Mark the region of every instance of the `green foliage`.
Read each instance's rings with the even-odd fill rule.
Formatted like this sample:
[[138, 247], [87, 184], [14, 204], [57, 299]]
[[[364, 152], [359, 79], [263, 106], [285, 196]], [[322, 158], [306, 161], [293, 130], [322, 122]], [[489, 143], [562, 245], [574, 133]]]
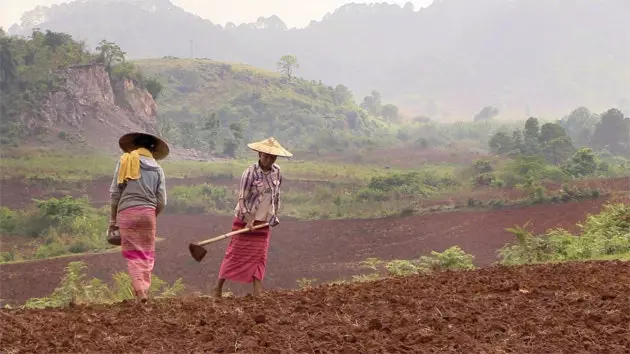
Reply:
[[[413, 210], [413, 204], [436, 193], [457, 188], [460, 184], [450, 173], [420, 172], [397, 173], [373, 174], [369, 181], [353, 181], [347, 178], [341, 178], [344, 182], [336, 182], [323, 186], [317, 186], [298, 191], [285, 189], [282, 194], [282, 214], [301, 219], [322, 219], [360, 217], [376, 217], [386, 215], [408, 213]], [[224, 187], [219, 187], [207, 183], [193, 186], [176, 186], [170, 193], [169, 211], [180, 212], [232, 214], [236, 196], [234, 191], [229, 191]]]
[[400, 117], [399, 108], [396, 106], [392, 104], [386, 104], [382, 107], [381, 112], [381, 114], [383, 118], [387, 120], [387, 121], [394, 122], [398, 121]]
[[[23, 211], [13, 211], [4, 207], [0, 209], [0, 231], [8, 235], [23, 236], [41, 240], [40, 245], [31, 257], [39, 259], [54, 257], [67, 254], [74, 254], [107, 249], [112, 247], [106, 241], [103, 235], [107, 227], [107, 217], [105, 212], [96, 209], [91, 206], [86, 198], [77, 199], [67, 196], [61, 199], [53, 198], [36, 202], [34, 209]], [[12, 257], [4, 257], [6, 261], [16, 260]]]
[[30, 38], [25, 38], [10, 36], [0, 33], [0, 97], [0, 115], [3, 119], [3, 123], [0, 127], [0, 144], [5, 145], [17, 145], [21, 139], [29, 133], [28, 129], [20, 118], [24, 113], [36, 110], [49, 93], [59, 88], [59, 79], [56, 75], [57, 70], [68, 66], [88, 63], [92, 57], [83, 42], [75, 41], [67, 34], [48, 31], [44, 32], [35, 29]]
[[474, 161], [472, 165], [469, 170], [464, 172], [464, 174], [471, 177], [475, 186], [489, 186], [494, 184], [496, 179], [494, 172], [494, 168], [491, 161], [484, 159]]
[[520, 130], [513, 131], [512, 135], [502, 131], [495, 133], [490, 140], [488, 144], [492, 153], [499, 155], [520, 156], [544, 156], [550, 162], [556, 165], [560, 165], [566, 161], [575, 151], [571, 139], [566, 133], [562, 125], [554, 123], [545, 123], [540, 129], [538, 119], [531, 117], [525, 123], [523, 134]]
[[581, 234], [576, 236], [561, 228], [550, 230], [546, 234], [536, 236], [527, 230], [527, 226], [510, 228], [505, 230], [517, 236], [517, 244], [508, 244], [498, 251], [502, 264], [523, 264], [556, 261], [584, 260], [593, 259], [630, 252], [630, 208], [623, 204], [609, 204], [604, 206], [603, 211], [595, 215], [589, 215], [583, 225], [578, 225], [581, 229]]
[[418, 265], [419, 269], [436, 271], [443, 270], [468, 270], [476, 268], [473, 263], [474, 257], [470, 254], [468, 254], [458, 246], [454, 246], [448, 249], [447, 249], [441, 253], [434, 251], [431, 252], [431, 256], [422, 256], [418, 261]]
[[550, 181], [559, 183], [564, 181], [566, 178], [561, 168], [547, 164], [543, 158], [539, 156], [519, 156], [506, 164], [501, 171], [496, 173], [498, 179], [502, 180], [506, 187], [513, 187], [519, 184], [526, 184], [529, 177], [537, 181]]
[[414, 260], [402, 260], [382, 261], [376, 258], [369, 258], [360, 263], [362, 267], [373, 271], [373, 273], [363, 275], [353, 276], [353, 281], [362, 282], [377, 280], [381, 278], [383, 273], [387, 276], [407, 276], [425, 273], [452, 270], [470, 270], [475, 269], [473, 262], [474, 256], [465, 252], [458, 246], [453, 246], [441, 252], [432, 251], [430, 256], [422, 256]]
[[478, 113], [474, 116], [473, 120], [474, 122], [485, 121], [492, 119], [499, 115], [499, 109], [495, 107], [491, 106], [486, 106]]
[[283, 55], [277, 63], [277, 67], [280, 72], [287, 76], [288, 80], [290, 81], [292, 80], [295, 69], [299, 68], [299, 63], [295, 55]]
[[[384, 146], [396, 141], [394, 123], [367, 114], [353, 101], [351, 92], [343, 85], [331, 87], [318, 82], [293, 77], [291, 83], [287, 84], [285, 79], [277, 74], [246, 66], [215, 62], [203, 59], [195, 60], [156, 59], [135, 62], [148, 75], [159, 77], [164, 86], [159, 98], [160, 124], [169, 124], [169, 141], [179, 145], [229, 157], [244, 150], [244, 142], [260, 140], [273, 135], [292, 151], [308, 151], [314, 154]], [[234, 124], [241, 127], [241, 139], [234, 134]]]
[[156, 78], [150, 78], [145, 80], [145, 86], [147, 90], [152, 96], [154, 100], [157, 100], [159, 96], [163, 89], [163, 86], [160, 81]]
[[380, 116], [382, 113], [382, 107], [383, 109], [382, 103], [381, 96], [379, 92], [374, 89], [371, 94], [365, 97], [361, 104], [361, 108], [365, 110], [371, 115], [376, 116]]
[[178, 186], [173, 188], [169, 196], [169, 211], [187, 213], [216, 213], [223, 214], [230, 213], [234, 208], [234, 197], [229, 193], [225, 187], [218, 187], [204, 182], [204, 184], [191, 186]]
[[6, 207], [0, 206], [0, 232], [7, 234], [13, 234], [20, 223], [20, 214]]
[[85, 65], [94, 62], [103, 63], [113, 82], [128, 78], [134, 80], [141, 86], [149, 86], [153, 94], [159, 94], [160, 89], [157, 81], [145, 81], [142, 74], [134, 64], [125, 61], [125, 54], [117, 44], [104, 40], [99, 43], [96, 54], [89, 52], [84, 42], [75, 40], [68, 34], [49, 31], [42, 32], [36, 28], [29, 39], [16, 36], [7, 36], [4, 32], [0, 33], [0, 104], [0, 115], [3, 119], [3, 123], [0, 127], [0, 144], [17, 146], [22, 139], [30, 134], [36, 136], [46, 131], [47, 127], [39, 122], [34, 126], [31, 121], [27, 127], [23, 114], [37, 115], [43, 103], [47, 101], [50, 94], [63, 88], [65, 78], [58, 70], [77, 65]]
[[598, 167], [598, 162], [596, 156], [590, 148], [581, 148], [572, 156], [568, 163], [565, 167], [565, 171], [574, 178], [578, 178], [593, 175], [596, 171]]
[[589, 145], [594, 130], [599, 118], [596, 114], [591, 113], [586, 107], [580, 107], [570, 113], [570, 115], [562, 119], [560, 123], [565, 129], [571, 139], [577, 147], [585, 147]]
[[617, 109], [610, 109], [601, 116], [601, 120], [597, 123], [592, 137], [590, 146], [598, 150], [606, 150], [616, 155], [623, 155], [628, 156], [630, 153], [630, 118], [626, 118], [622, 112]]
[[116, 44], [105, 40], [101, 40], [95, 50], [100, 53], [98, 55], [98, 60], [105, 65], [107, 71], [111, 73], [112, 68], [118, 64], [125, 62], [125, 57], [126, 53]]
[[[86, 275], [87, 267], [84, 262], [70, 262], [65, 269], [65, 275], [58, 286], [49, 297], [41, 298], [33, 298], [26, 301], [23, 308], [51, 308], [66, 307], [71, 304], [80, 305], [105, 304], [110, 304], [126, 300], [130, 300], [134, 298], [130, 277], [127, 273], [119, 272], [113, 275], [113, 287], [109, 287], [102, 280], [95, 278], [88, 280]], [[176, 296], [184, 290], [184, 285], [181, 279], [176, 280], [171, 286], [153, 274], [149, 295], [152, 297], [164, 298]]]

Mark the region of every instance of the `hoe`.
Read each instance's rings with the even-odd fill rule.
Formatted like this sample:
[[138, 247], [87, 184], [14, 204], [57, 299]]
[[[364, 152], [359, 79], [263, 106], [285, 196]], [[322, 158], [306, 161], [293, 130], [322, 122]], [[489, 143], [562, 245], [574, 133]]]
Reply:
[[[193, 243], [189, 244], [189, 250], [192, 256], [197, 262], [201, 262], [201, 261], [205, 256], [207, 252], [203, 246], [219, 241], [244, 232], [250, 231], [250, 229], [245, 228], [243, 229], [237, 230], [194, 244]], [[256, 225], [251, 228], [251, 230], [255, 230], [269, 226], [269, 223], [263, 223], [265, 224]]]

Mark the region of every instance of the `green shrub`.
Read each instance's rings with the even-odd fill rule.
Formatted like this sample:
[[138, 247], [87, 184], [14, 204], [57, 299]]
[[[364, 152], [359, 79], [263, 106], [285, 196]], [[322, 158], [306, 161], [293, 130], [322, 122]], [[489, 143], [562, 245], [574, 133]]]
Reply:
[[358, 282], [371, 281], [382, 278], [383, 274], [390, 276], [406, 276], [429, 272], [449, 270], [466, 270], [475, 268], [473, 262], [474, 256], [465, 252], [459, 246], [454, 246], [441, 252], [432, 251], [430, 256], [422, 256], [415, 260], [400, 260], [382, 261], [376, 258], [368, 258], [360, 264], [363, 268], [372, 270], [374, 272], [365, 275], [353, 276], [353, 280]]
[[176, 186], [170, 193], [170, 201], [169, 210], [176, 212], [198, 213], [207, 212], [214, 212], [223, 214], [232, 212], [234, 205], [234, 197], [228, 193], [227, 188], [204, 183], [199, 185], [191, 186]]
[[442, 270], [461, 270], [474, 269], [475, 267], [473, 263], [474, 256], [465, 252], [458, 246], [454, 246], [448, 249], [447, 249], [441, 253], [434, 251], [431, 252], [431, 256], [422, 256], [418, 261], [418, 266], [420, 269], [437, 271]]
[[[86, 275], [87, 267], [84, 262], [70, 262], [65, 269], [65, 275], [58, 286], [49, 297], [41, 298], [32, 298], [26, 301], [23, 308], [30, 308], [65, 307], [71, 304], [81, 305], [96, 304], [110, 304], [134, 298], [131, 279], [127, 273], [119, 272], [113, 275], [113, 287], [108, 287], [102, 280], [95, 278], [88, 280]], [[184, 290], [184, 285], [180, 278], [170, 286], [164, 281], [152, 274], [152, 282], [149, 292], [152, 297], [174, 297]]]
[[606, 256], [623, 254], [630, 251], [630, 207], [623, 204], [610, 204], [604, 206], [604, 210], [598, 214], [588, 216], [584, 224], [580, 226], [582, 230], [581, 234], [576, 236], [561, 228], [550, 230], [545, 234], [536, 236], [527, 230], [527, 224], [523, 227], [505, 229], [516, 236], [518, 243], [506, 245], [498, 251], [502, 264], [520, 264], [537, 263], [553, 261], [586, 260]]
[[43, 241], [36, 250], [32, 257], [39, 259], [54, 257], [67, 254], [80, 253], [93, 250], [97, 251], [112, 248], [105, 240], [104, 233], [107, 228], [107, 216], [105, 210], [98, 210], [91, 206], [86, 198], [75, 198], [68, 196], [60, 199], [52, 198], [45, 200], [37, 200], [34, 208], [24, 211], [14, 211], [7, 208], [0, 208], [0, 230], [6, 234], [28, 237]]
[[8, 208], [0, 206], [0, 232], [6, 234], [10, 234], [14, 233], [20, 222], [19, 217], [20, 219], [20, 214]]

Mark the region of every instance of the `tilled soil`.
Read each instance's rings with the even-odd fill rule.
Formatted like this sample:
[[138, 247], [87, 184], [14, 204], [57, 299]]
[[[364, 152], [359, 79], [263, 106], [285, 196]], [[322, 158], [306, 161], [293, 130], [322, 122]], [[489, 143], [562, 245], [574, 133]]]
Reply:
[[[294, 288], [297, 280], [303, 278], [331, 281], [360, 274], [357, 263], [371, 257], [386, 259], [410, 259], [457, 245], [475, 256], [474, 263], [479, 266], [486, 266], [498, 260], [495, 251], [516, 238], [504, 229], [531, 221], [533, 229], [538, 232], [557, 227], [564, 227], [576, 232], [576, 223], [583, 221], [587, 214], [600, 212], [603, 200], [590, 200], [581, 202], [539, 205], [522, 208], [482, 211], [465, 211], [368, 220], [327, 220], [302, 222], [284, 221], [272, 231], [265, 284], [266, 288]], [[156, 245], [155, 275], [170, 282], [182, 277], [188, 291], [210, 293], [228, 240], [207, 246], [208, 253], [201, 264], [195, 262], [189, 254], [188, 243], [200, 241], [230, 231], [232, 218], [208, 215], [163, 215], [158, 220], [158, 236], [165, 239]], [[21, 304], [29, 298], [49, 295], [59, 283], [68, 262], [80, 260], [87, 262], [89, 276], [108, 281], [115, 272], [127, 270], [120, 252], [103, 254], [67, 257], [13, 264], [0, 264], [0, 304]], [[228, 283], [228, 290], [240, 296], [252, 290], [250, 286]]]
[[492, 267], [476, 271], [439, 273], [431, 275], [389, 279], [372, 283], [324, 286], [304, 291], [267, 293], [263, 298], [229, 298], [218, 300], [203, 298], [156, 300], [145, 306], [127, 303], [111, 306], [74, 307], [66, 309], [28, 310], [0, 310], [0, 353], [116, 353], [120, 352], [171, 353], [333, 353], [414, 353], [435, 352], [484, 353], [624, 353], [630, 349], [630, 262], [590, 262], [567, 264], [514, 267]]

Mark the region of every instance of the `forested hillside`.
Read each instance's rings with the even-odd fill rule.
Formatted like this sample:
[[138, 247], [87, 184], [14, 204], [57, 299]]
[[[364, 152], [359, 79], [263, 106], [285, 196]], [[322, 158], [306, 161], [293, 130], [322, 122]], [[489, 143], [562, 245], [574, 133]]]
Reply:
[[339, 151], [360, 147], [377, 146], [392, 142], [394, 134], [393, 128], [398, 119], [397, 106], [382, 104], [378, 93], [376, 99], [365, 103], [362, 108], [357, 105], [350, 90], [345, 85], [328, 86], [320, 81], [311, 81], [288, 75], [287, 65], [299, 65], [296, 58], [288, 56], [280, 61], [294, 60], [293, 64], [287, 64], [278, 72], [270, 72], [249, 66], [205, 60], [196, 60], [169, 58], [135, 61], [146, 75], [157, 78], [165, 88], [158, 98], [160, 130], [168, 139], [188, 148], [198, 148], [233, 157], [238, 148], [244, 146], [243, 141], [259, 140], [269, 136], [275, 136], [293, 149], [308, 150], [312, 152]]
[[[274, 71], [278, 57], [293, 53], [300, 61], [299, 75], [309, 80], [321, 80], [328, 85], [344, 84], [354, 92], [359, 100], [376, 89], [407, 113], [428, 116], [435, 119], [470, 119], [485, 106], [496, 106], [501, 117], [510, 119], [525, 116], [560, 116], [581, 105], [600, 112], [612, 107], [630, 111], [630, 36], [626, 35], [630, 3], [626, 0], [474, 0], [440, 0], [419, 11], [410, 4], [403, 6], [387, 4], [346, 4], [302, 29], [289, 29], [279, 17], [262, 18], [251, 24], [221, 26], [189, 13], [165, 0], [89, 0], [38, 9], [26, 14], [21, 24], [10, 28], [11, 33], [29, 35], [33, 27], [62, 31], [85, 40], [93, 47], [105, 37], [125, 48], [130, 58], [157, 58], [165, 56], [208, 58], [219, 61], [240, 62]], [[112, 26], [112, 19], [120, 19], [116, 26]]]

